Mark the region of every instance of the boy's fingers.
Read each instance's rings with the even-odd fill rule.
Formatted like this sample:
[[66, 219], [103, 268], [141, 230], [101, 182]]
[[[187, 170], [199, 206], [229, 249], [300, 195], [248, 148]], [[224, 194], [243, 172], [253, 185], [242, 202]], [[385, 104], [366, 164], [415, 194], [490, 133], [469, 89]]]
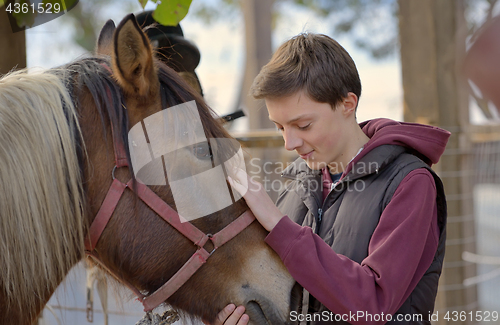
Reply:
[[242, 325], [246, 324], [243, 319], [242, 321], [241, 319], [244, 313], [245, 309], [243, 306], [238, 306], [234, 311], [226, 320], [225, 324], [233, 324]]
[[243, 314], [240, 319], [237, 325], [247, 325], [249, 321], [249, 316], [247, 314]]
[[233, 304], [229, 304], [217, 315], [217, 319], [215, 323], [211, 325], [220, 325], [224, 324], [224, 323], [233, 312], [235, 310], [236, 306]]
[[203, 321], [204, 325], [247, 325], [249, 321], [249, 316], [246, 314], [244, 314], [245, 308], [242, 306], [237, 307], [233, 304], [229, 304], [217, 315], [217, 319], [213, 324]]

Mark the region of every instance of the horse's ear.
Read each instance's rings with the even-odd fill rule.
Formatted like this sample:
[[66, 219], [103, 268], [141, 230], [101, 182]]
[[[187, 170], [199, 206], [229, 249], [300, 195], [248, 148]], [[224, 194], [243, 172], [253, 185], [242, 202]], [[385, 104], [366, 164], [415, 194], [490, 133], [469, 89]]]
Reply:
[[113, 46], [113, 34], [116, 29], [115, 23], [111, 19], [106, 22], [99, 35], [96, 47], [96, 54], [105, 55], [111, 56], [113, 51], [112, 44]]
[[156, 96], [159, 88], [159, 83], [153, 60], [153, 56], [152, 47], [147, 37], [139, 26], [133, 14], [128, 14], [122, 21], [117, 28], [114, 34], [114, 41], [112, 61], [113, 72], [119, 84], [126, 94], [142, 97], [151, 96]]

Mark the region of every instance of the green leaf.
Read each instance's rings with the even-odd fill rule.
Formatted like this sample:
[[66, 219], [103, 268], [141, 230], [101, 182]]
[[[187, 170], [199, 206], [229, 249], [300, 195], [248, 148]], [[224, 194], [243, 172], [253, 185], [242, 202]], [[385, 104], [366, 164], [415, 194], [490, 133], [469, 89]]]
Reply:
[[145, 7], [148, 2], [148, 0], [138, 0], [142, 8], [144, 9]]
[[153, 18], [158, 22], [163, 25], [170, 26], [174, 26], [178, 24], [187, 14], [189, 10], [192, 0], [162, 0], [158, 5], [153, 14]]

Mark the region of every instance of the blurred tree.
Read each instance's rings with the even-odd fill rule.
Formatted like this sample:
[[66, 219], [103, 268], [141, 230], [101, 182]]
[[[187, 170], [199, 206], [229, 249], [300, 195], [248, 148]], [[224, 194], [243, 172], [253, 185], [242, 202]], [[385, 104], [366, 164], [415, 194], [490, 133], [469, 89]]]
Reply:
[[[398, 11], [397, 0], [274, 0], [275, 7], [283, 4], [287, 4], [314, 12], [320, 19], [328, 19], [332, 28], [332, 34], [336, 35], [343, 34], [348, 34], [353, 38], [356, 45], [366, 50], [375, 58], [382, 58], [396, 51], [398, 42], [397, 23], [397, 15]], [[241, 9], [245, 0], [219, 0], [201, 3], [193, 13], [207, 23], [223, 19], [232, 19], [237, 11]], [[279, 12], [273, 11], [273, 27], [277, 19], [283, 19]]]
[[[398, 0], [275, 0], [275, 5], [288, 4], [314, 12], [320, 18], [329, 22], [332, 29], [331, 33], [335, 38], [339, 35], [348, 35], [356, 46], [370, 54], [374, 59], [383, 59], [400, 53], [399, 26], [399, 5]], [[468, 31], [468, 43], [473, 42], [478, 32], [484, 24], [492, 18], [498, 10], [498, 0], [464, 0], [464, 10]], [[242, 4], [247, 0], [217, 0], [209, 2], [203, 2], [193, 13], [207, 23], [224, 19], [232, 19], [237, 11], [243, 9]], [[486, 118], [493, 118], [487, 101], [479, 94], [470, 89], [472, 96]], [[275, 10], [272, 19], [284, 19]], [[241, 92], [245, 94], [248, 90], [243, 87]]]
[[[359, 48], [367, 51], [372, 57], [381, 59], [397, 53], [399, 48], [398, 33], [398, 18], [399, 8], [397, 0], [274, 0], [275, 6], [285, 3], [314, 12], [319, 18], [327, 20], [331, 25], [333, 35], [348, 34]], [[235, 17], [235, 13], [242, 9], [241, 4], [246, 0], [217, 0], [213, 1], [202, 2], [192, 13], [208, 24], [222, 19], [231, 20]], [[480, 27], [494, 15], [498, 0], [465, 0], [465, 13], [470, 35], [474, 35]], [[277, 12], [273, 12], [273, 20], [284, 18]]]

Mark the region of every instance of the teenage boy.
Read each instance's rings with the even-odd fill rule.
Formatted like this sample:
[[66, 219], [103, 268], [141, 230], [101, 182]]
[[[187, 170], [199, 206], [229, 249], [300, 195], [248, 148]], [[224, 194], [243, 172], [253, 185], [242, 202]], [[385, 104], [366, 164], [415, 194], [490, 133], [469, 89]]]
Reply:
[[[378, 119], [357, 124], [355, 114], [361, 92], [361, 84], [355, 64], [343, 47], [326, 35], [304, 33], [292, 38], [281, 46], [255, 79], [251, 92], [254, 97], [265, 99], [270, 118], [282, 133], [286, 150], [295, 150], [300, 157], [285, 170], [282, 176], [291, 181], [274, 204], [260, 184], [254, 182], [242, 171], [238, 171], [230, 182], [234, 188], [244, 194], [244, 198], [260, 223], [270, 232], [265, 240], [278, 254], [293, 277], [303, 288], [302, 318], [312, 318], [314, 313], [333, 312], [327, 321], [309, 322], [309, 324], [430, 324], [429, 316], [433, 310], [444, 256], [445, 240], [446, 206], [442, 183], [429, 166], [439, 161], [451, 133], [436, 127]], [[248, 324], [243, 306], [228, 305], [220, 314], [216, 324]]]

